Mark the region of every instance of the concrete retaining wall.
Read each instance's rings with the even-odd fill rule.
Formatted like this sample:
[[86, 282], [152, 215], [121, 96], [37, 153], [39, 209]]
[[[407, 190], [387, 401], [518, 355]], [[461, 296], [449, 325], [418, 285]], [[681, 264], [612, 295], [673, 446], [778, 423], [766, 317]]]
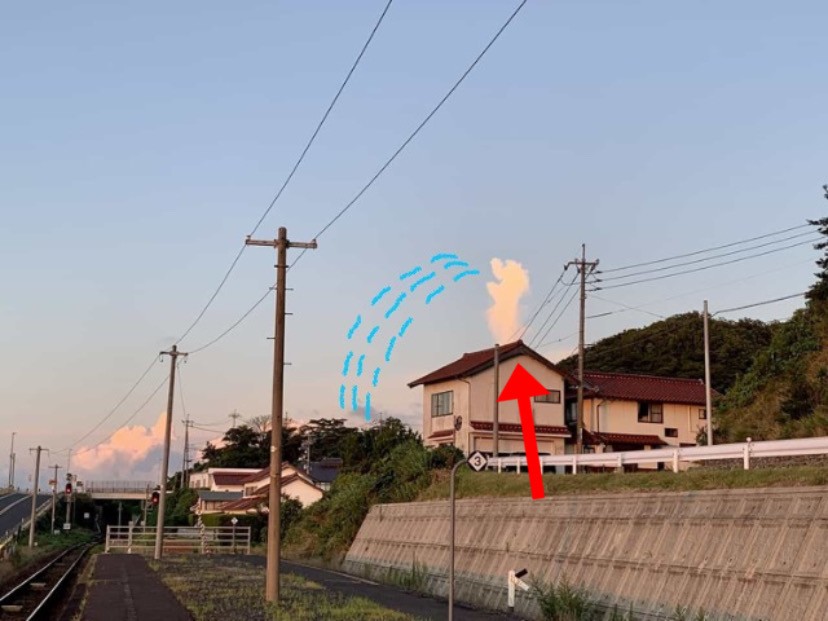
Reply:
[[[458, 500], [457, 504], [455, 592], [457, 600], [492, 609], [505, 609], [507, 571], [528, 568], [527, 580], [557, 581], [562, 578], [589, 591], [604, 610], [610, 610], [615, 604], [624, 613], [632, 606], [638, 619], [670, 619], [678, 604], [689, 608], [694, 614], [702, 608], [710, 618], [823, 621], [828, 617], [828, 487], [806, 488], [612, 494], [565, 496], [534, 501], [528, 498]], [[447, 501], [376, 505], [366, 519], [346, 557], [344, 570], [378, 580], [396, 580], [405, 577], [433, 595], [447, 597], [449, 510]], [[516, 612], [532, 619], [541, 619], [533, 598], [519, 593]]]

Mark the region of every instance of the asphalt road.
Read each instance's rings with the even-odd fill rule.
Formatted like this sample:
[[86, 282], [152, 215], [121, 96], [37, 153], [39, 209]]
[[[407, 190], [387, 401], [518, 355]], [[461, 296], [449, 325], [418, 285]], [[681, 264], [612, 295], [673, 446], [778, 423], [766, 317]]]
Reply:
[[[6, 532], [15, 530], [22, 521], [31, 516], [31, 497], [29, 494], [13, 493], [0, 497], [0, 537], [4, 536]], [[38, 506], [50, 500], [51, 496], [44, 494], [38, 494]]]
[[[332, 591], [337, 591], [347, 595], [364, 597], [390, 609], [413, 615], [418, 618], [439, 621], [447, 620], [447, 602], [405, 591], [389, 586], [366, 580], [338, 572], [318, 568], [282, 560], [282, 571], [293, 573], [320, 584]], [[456, 605], [454, 615], [456, 621], [517, 621], [521, 618], [503, 614], [483, 612]], [[264, 556], [256, 555], [242, 555], [234, 558], [264, 567], [266, 560]]]

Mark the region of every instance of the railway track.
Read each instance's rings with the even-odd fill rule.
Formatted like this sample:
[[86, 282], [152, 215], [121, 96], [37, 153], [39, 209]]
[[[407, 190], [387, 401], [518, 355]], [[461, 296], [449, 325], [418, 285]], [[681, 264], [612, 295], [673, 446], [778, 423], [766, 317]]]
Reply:
[[94, 543], [76, 545], [64, 551], [39, 570], [0, 597], [0, 619], [33, 621], [54, 618], [55, 607], [64, 589], [71, 584], [71, 577], [78, 569], [82, 560]]

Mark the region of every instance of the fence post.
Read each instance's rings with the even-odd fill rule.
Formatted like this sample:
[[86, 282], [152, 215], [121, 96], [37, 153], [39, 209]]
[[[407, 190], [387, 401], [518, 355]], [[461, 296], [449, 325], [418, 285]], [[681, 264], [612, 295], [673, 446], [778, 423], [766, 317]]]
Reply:
[[131, 554], [132, 553], [133, 531], [133, 521], [131, 520], [129, 521], [128, 532], [128, 547], [127, 552]]
[[679, 472], [679, 453], [678, 449], [673, 451], [672, 466], [674, 474]]
[[617, 459], [617, 470], [618, 472], [622, 473], [624, 472], [623, 459], [623, 454], [619, 452]]
[[502, 458], [498, 458], [497, 463], [497, 472], [500, 474], [502, 471]]
[[519, 474], [520, 474], [521, 470], [521, 461], [519, 455], [516, 460], [516, 473]]
[[746, 443], [743, 448], [743, 467], [746, 471], [750, 469], [750, 457], [751, 443], [751, 439], [749, 436], [746, 440]]
[[248, 556], [251, 552], [251, 541], [252, 527], [248, 526], [247, 529], [247, 548], [246, 553]]
[[577, 474], [577, 466], [578, 468], [577, 461], [577, 454], [573, 454], [572, 463], [572, 472], [573, 474]]
[[105, 553], [109, 553], [110, 551], [110, 543], [111, 529], [111, 525], [107, 525], [105, 543]]

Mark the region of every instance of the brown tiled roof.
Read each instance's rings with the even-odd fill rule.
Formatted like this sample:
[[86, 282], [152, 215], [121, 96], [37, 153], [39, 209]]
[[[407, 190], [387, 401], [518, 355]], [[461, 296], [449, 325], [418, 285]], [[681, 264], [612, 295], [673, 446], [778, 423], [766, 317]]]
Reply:
[[[494, 347], [469, 353], [464, 353], [462, 357], [408, 384], [410, 388], [420, 385], [424, 385], [471, 376], [486, 370], [494, 365]], [[523, 355], [528, 356], [558, 373], [567, 379], [571, 378], [568, 372], [553, 363], [518, 340], [512, 343], [506, 344], [499, 347], [499, 362]]]
[[247, 497], [226, 504], [220, 508], [224, 511], [245, 511], [253, 509], [258, 509], [259, 505], [267, 501], [260, 497]]
[[[270, 467], [268, 465], [256, 472], [251, 474], [245, 475], [245, 479], [242, 483], [250, 483], [258, 481], [265, 477], [269, 476]], [[284, 470], [287, 468], [293, 468], [292, 464], [286, 461], [282, 462], [282, 469]]]
[[213, 476], [214, 484], [218, 486], [232, 486], [243, 485], [245, 481], [250, 475], [243, 473], [215, 473]]
[[427, 439], [436, 439], [448, 437], [452, 436], [454, 432], [451, 428], [446, 430], [442, 430], [433, 432]]
[[589, 395], [601, 398], [641, 401], [664, 402], [704, 406], [706, 402], [704, 381], [700, 380], [633, 374], [586, 371], [584, 375], [585, 385], [585, 391]]
[[[571, 437], [569, 430], [563, 426], [535, 425], [535, 433], [541, 435], [559, 435], [567, 437]], [[521, 424], [511, 423], [501, 423], [499, 425], [499, 431], [506, 432], [521, 432], [522, 428]], [[493, 431], [493, 423], [484, 421], [471, 421], [471, 425], [473, 429], [478, 430]]]
[[657, 435], [616, 433], [590, 432], [584, 429], [584, 439], [587, 444], [624, 445], [649, 446], [667, 446], [667, 443]]

